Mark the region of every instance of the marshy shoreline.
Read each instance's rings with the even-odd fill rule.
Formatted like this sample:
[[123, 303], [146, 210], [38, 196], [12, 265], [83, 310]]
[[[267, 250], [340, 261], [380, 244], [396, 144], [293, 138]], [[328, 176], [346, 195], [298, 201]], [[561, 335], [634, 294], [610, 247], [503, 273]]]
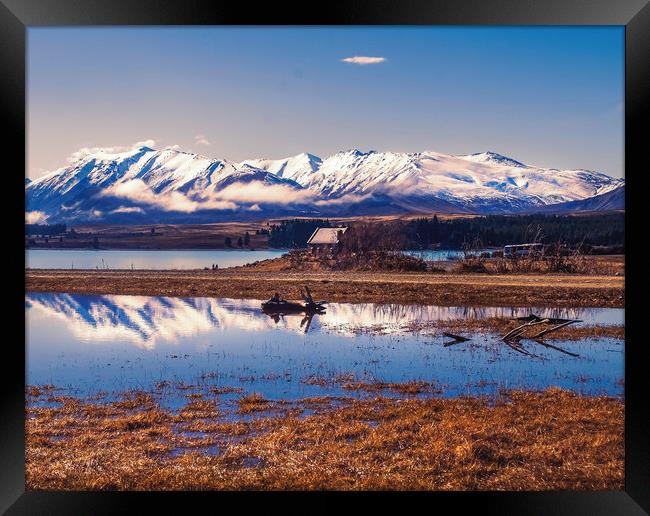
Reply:
[[299, 299], [298, 291], [304, 284], [310, 288], [315, 298], [335, 302], [366, 303], [393, 303], [453, 306], [589, 307], [624, 307], [624, 276], [560, 274], [465, 274], [447, 273], [316, 271], [289, 272], [285, 271], [259, 271], [247, 266], [228, 269], [183, 271], [167, 270], [68, 270], [26, 269], [26, 292], [62, 292], [82, 294], [106, 294], [193, 297], [217, 297], [239, 299], [266, 299], [276, 290], [288, 299]]
[[[584, 396], [555, 388], [539, 392], [504, 390], [495, 401], [480, 397], [440, 398], [391, 398], [380, 395], [364, 398], [308, 398], [291, 402], [267, 400], [257, 395], [242, 395], [236, 402], [238, 419], [223, 418], [221, 392], [216, 390], [189, 396], [186, 404], [178, 412], [162, 408], [150, 393], [129, 391], [116, 401], [78, 399], [70, 396], [57, 396], [53, 386], [28, 389], [26, 423], [26, 486], [33, 490], [180, 490], [229, 489], [293, 490], [316, 489], [354, 490], [363, 489], [414, 490], [621, 490], [624, 486], [624, 401], [618, 397]], [[40, 397], [56, 401], [57, 406], [33, 406]]]
[[[32, 490], [620, 490], [624, 489], [624, 404], [621, 377], [612, 391], [578, 387], [574, 389], [496, 383], [490, 375], [456, 396], [447, 397], [445, 381], [415, 374], [407, 381], [349, 374], [323, 375], [318, 368], [300, 378], [298, 396], [253, 387], [254, 376], [241, 376], [233, 383], [221, 363], [191, 381], [166, 374], [145, 390], [89, 391], [60, 389], [53, 385], [31, 385], [26, 390], [26, 486]], [[270, 260], [247, 266], [210, 270], [83, 270], [25, 269], [26, 292], [104, 295], [127, 295], [264, 300], [277, 291], [288, 299], [299, 299], [299, 289], [307, 285], [315, 299], [338, 303], [365, 303], [459, 307], [624, 308], [624, 275], [603, 274], [427, 272], [307, 270], [272, 270], [284, 261]], [[405, 334], [435, 338], [446, 332], [475, 337], [498, 338], [522, 322], [509, 317], [489, 316], [376, 324], [350, 324], [340, 330], [380, 336], [397, 324]], [[622, 346], [625, 336], [624, 325], [588, 322], [551, 333], [545, 347], [577, 357], [571, 344], [587, 340], [614, 339]], [[260, 379], [284, 383], [287, 372], [259, 369]], [[576, 381], [582, 384], [591, 380], [580, 368]], [[195, 359], [190, 350], [181, 359], [191, 364]], [[181, 352], [175, 353], [167, 357], [180, 362]], [[464, 346], [449, 348], [461, 354]], [[248, 369], [232, 373], [251, 375]]]

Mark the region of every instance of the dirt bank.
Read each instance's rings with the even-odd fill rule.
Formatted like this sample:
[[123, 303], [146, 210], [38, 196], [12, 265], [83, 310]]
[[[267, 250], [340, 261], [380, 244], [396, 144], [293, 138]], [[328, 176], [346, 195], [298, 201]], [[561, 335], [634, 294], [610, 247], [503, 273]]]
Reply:
[[484, 274], [383, 273], [361, 272], [287, 272], [255, 271], [240, 268], [214, 271], [92, 271], [26, 270], [26, 291], [61, 292], [91, 294], [116, 294], [201, 297], [253, 298], [266, 299], [276, 290], [288, 298], [298, 298], [298, 288], [303, 285], [309, 286], [315, 298], [335, 302], [357, 302], [427, 304], [452, 306], [620, 307], [624, 307], [624, 278], [620, 276], [594, 276], [547, 274], [535, 275], [513, 274], [500, 275]]

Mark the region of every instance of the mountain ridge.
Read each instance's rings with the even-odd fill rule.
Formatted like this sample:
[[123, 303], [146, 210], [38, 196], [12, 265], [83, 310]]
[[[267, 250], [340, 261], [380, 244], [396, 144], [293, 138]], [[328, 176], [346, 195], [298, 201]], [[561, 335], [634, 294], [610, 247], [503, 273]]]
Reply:
[[[324, 158], [306, 152], [280, 159], [253, 159], [235, 162], [169, 148], [158, 150], [144, 145], [122, 152], [97, 151], [80, 154], [74, 162], [25, 184], [27, 212], [50, 222], [80, 221], [89, 222], [169, 222], [247, 219], [283, 216], [335, 216], [344, 214], [432, 213], [521, 213], [544, 210], [551, 206], [569, 203], [567, 210], [581, 210], [580, 202], [624, 187], [624, 181], [601, 173], [582, 169], [563, 170], [534, 167], [492, 151], [463, 155], [453, 155], [432, 151], [405, 153], [348, 149]], [[618, 195], [603, 206], [621, 202], [624, 196]]]

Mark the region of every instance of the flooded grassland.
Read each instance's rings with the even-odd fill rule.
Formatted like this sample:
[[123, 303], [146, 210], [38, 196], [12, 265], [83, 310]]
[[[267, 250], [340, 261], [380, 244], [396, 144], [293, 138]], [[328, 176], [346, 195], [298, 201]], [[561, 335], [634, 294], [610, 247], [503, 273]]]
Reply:
[[[324, 315], [266, 316], [255, 299], [190, 298], [31, 292], [26, 295], [27, 343], [27, 484], [30, 489], [623, 489], [624, 310], [616, 308], [523, 308], [331, 303]], [[536, 340], [524, 336], [514, 345], [501, 339], [531, 313], [544, 318], [565, 318], [580, 321]], [[446, 334], [460, 335], [469, 340], [456, 342]]]

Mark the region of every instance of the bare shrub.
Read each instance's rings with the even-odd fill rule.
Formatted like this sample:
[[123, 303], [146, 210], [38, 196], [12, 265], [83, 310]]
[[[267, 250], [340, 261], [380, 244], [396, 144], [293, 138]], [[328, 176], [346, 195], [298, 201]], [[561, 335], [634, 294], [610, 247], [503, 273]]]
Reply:
[[463, 258], [453, 267], [453, 272], [462, 273], [486, 273], [490, 272], [487, 267], [486, 264], [487, 259], [481, 251], [483, 248], [483, 244], [479, 238], [475, 238], [473, 241], [467, 242], [463, 245]]
[[521, 274], [543, 274], [548, 273], [571, 274], [592, 274], [613, 275], [621, 273], [618, 266], [607, 259], [598, 260], [588, 254], [586, 246], [580, 245], [570, 247], [560, 241], [546, 246], [541, 254], [535, 253], [522, 256], [516, 255], [507, 258], [502, 255], [490, 258], [486, 258], [479, 250], [481, 248], [480, 241], [477, 240], [465, 246], [463, 258], [454, 266], [453, 271], [457, 273]]
[[295, 270], [345, 270], [368, 271], [427, 271], [427, 265], [425, 261], [418, 257], [403, 254], [401, 251], [406, 248], [406, 236], [402, 224], [388, 223], [360, 223], [350, 226], [346, 232], [339, 234], [339, 241], [337, 245], [331, 248], [315, 249], [308, 251], [296, 251], [289, 253], [288, 257], [291, 268]]
[[345, 254], [362, 253], [373, 251], [398, 251], [406, 249], [407, 243], [407, 238], [405, 229], [402, 224], [394, 223], [359, 223], [349, 227], [347, 231], [340, 236], [338, 247], [338, 251]]
[[333, 270], [383, 271], [402, 271], [423, 272], [427, 270], [427, 263], [419, 257], [402, 254], [401, 252], [379, 251], [366, 251], [361, 253], [340, 253], [336, 256], [336, 260], [332, 267]]

